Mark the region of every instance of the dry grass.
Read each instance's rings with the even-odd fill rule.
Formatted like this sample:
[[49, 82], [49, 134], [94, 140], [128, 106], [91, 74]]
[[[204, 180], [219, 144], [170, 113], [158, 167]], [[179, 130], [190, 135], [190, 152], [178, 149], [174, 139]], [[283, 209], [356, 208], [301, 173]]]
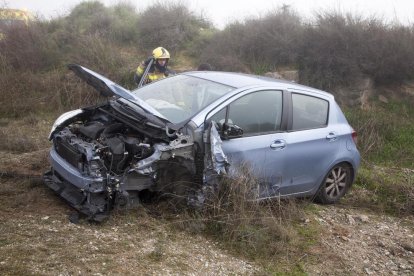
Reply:
[[120, 274], [125, 275], [147, 274], [152, 275], [161, 273], [170, 274], [190, 274], [199, 273], [212, 275], [222, 273], [251, 274], [258, 269], [240, 258], [233, 257], [205, 238], [180, 231], [172, 231], [162, 219], [151, 217], [144, 206], [134, 210], [115, 213], [108, 222], [101, 224], [93, 224], [82, 221], [77, 225], [69, 223], [67, 217], [72, 211], [65, 203], [39, 182], [34, 182], [23, 178], [9, 179], [0, 178], [1, 192], [0, 223], [0, 274], [5, 275], [39, 274], [44, 275]]
[[21, 153], [38, 151], [49, 147], [49, 143], [47, 138], [50, 131], [51, 126], [53, 122], [52, 118], [37, 116], [33, 114], [29, 114], [29, 115], [18, 120], [12, 120], [5, 118], [0, 119], [0, 151], [5, 151], [13, 153]]
[[200, 233], [219, 242], [223, 247], [237, 255], [246, 257], [250, 260], [259, 263], [269, 271], [273, 273], [276, 271], [280, 272], [294, 270], [300, 273], [303, 272], [300, 263], [303, 252], [308, 251], [311, 246], [315, 244], [316, 230], [316, 225], [310, 224], [303, 224], [309, 202], [291, 199], [287, 200], [276, 200], [260, 201], [254, 200], [257, 192], [257, 183], [249, 170], [244, 169], [244, 174], [236, 179], [225, 179], [220, 182], [219, 186], [208, 194], [204, 206], [196, 212], [189, 210], [179, 215], [180, 219], [175, 218], [169, 219], [174, 226], [194, 234]]

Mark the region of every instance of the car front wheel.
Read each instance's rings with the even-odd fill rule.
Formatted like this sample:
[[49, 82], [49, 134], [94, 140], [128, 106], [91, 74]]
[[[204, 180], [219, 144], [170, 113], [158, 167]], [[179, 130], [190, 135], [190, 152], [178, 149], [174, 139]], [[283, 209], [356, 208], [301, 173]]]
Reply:
[[351, 168], [350, 168], [349, 164], [344, 163], [340, 163], [332, 168], [328, 173], [324, 179], [318, 192], [316, 196], [316, 201], [325, 204], [332, 204], [337, 202], [346, 192], [349, 188], [352, 182]]

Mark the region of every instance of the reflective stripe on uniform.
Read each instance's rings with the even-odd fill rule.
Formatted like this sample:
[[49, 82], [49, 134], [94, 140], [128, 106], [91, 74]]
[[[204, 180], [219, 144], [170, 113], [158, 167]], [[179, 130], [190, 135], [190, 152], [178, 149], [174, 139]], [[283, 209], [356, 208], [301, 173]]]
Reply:
[[[165, 73], [160, 72], [155, 69], [155, 71], [153, 72], [149, 72], [147, 78], [147, 80], [151, 82], [154, 81], [167, 77], [165, 75]], [[142, 77], [143, 73], [145, 72], [146, 66], [144, 62], [143, 62], [137, 67], [136, 74], [138, 77]]]

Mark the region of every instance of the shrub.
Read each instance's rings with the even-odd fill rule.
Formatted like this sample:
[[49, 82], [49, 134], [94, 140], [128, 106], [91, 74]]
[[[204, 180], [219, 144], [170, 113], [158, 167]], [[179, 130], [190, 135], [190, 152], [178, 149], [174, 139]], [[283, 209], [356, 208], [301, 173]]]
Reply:
[[350, 86], [356, 79], [366, 76], [372, 78], [376, 84], [398, 84], [413, 77], [414, 63], [414, 53], [409, 49], [414, 40], [414, 36], [412, 28], [396, 25], [387, 25], [375, 18], [364, 18], [348, 14], [344, 15], [334, 12], [327, 12], [318, 15], [315, 25], [309, 25], [304, 33], [303, 40], [298, 60], [301, 82], [325, 89], [331, 89], [337, 86]]
[[69, 15], [65, 19], [67, 26], [70, 26], [76, 33], [81, 34], [89, 34], [91, 35], [96, 34], [105, 35], [108, 31], [112, 22], [112, 19], [108, 10], [101, 2], [97, 1], [87, 1], [81, 3], [74, 7]]
[[361, 50], [361, 69], [363, 73], [369, 76], [378, 84], [400, 84], [406, 80], [412, 79], [414, 75], [414, 54], [411, 47], [414, 43], [414, 29], [410, 27], [396, 25], [386, 26], [378, 23], [369, 25], [366, 29], [365, 36], [366, 36], [364, 46]]
[[209, 26], [208, 22], [202, 18], [194, 15], [184, 4], [174, 3], [170, 4], [162, 3], [157, 3], [148, 8], [140, 15], [139, 24], [139, 37], [142, 44], [147, 50], [162, 46], [172, 51], [176, 51], [183, 48], [186, 43], [190, 42], [199, 31], [200, 28], [205, 28]]
[[0, 116], [11, 118], [19, 118], [24, 117], [28, 114], [52, 114], [55, 116], [65, 111], [93, 104], [103, 100], [96, 91], [65, 68], [62, 70], [50, 71], [44, 74], [29, 72], [16, 72], [12, 71], [5, 74], [0, 74], [0, 83], [2, 83], [0, 98], [0, 102], [5, 103], [0, 106]]
[[120, 50], [114, 45], [110, 43], [105, 39], [98, 35], [93, 36], [89, 35], [90, 36], [81, 36], [73, 43], [77, 50], [70, 54], [69, 59], [72, 63], [77, 63], [89, 68], [115, 81], [119, 78], [124, 69], [125, 60], [120, 54]]
[[365, 26], [370, 24], [358, 17], [346, 16], [336, 13], [324, 13], [318, 15], [315, 26], [308, 25], [304, 34], [298, 61], [301, 82], [308, 83], [314, 86], [326, 89], [331, 89], [338, 85], [347, 85], [357, 78], [361, 77], [361, 72], [359, 64], [361, 57], [361, 50], [364, 45]]
[[113, 21], [110, 28], [109, 38], [118, 44], [130, 44], [139, 45], [141, 41], [139, 34], [139, 25], [138, 23], [139, 17], [135, 10], [135, 8], [132, 4], [128, 3], [121, 3], [109, 8], [110, 11], [113, 17]]
[[4, 31], [5, 38], [0, 41], [0, 50], [3, 58], [2, 63], [7, 64], [16, 70], [23, 71], [29, 70], [34, 71], [43, 71], [51, 69], [59, 65], [60, 61], [60, 58], [58, 46], [55, 40], [48, 37], [48, 33], [43, 24], [35, 22], [28, 26], [16, 26], [12, 25]]
[[[254, 19], [248, 19], [243, 23], [239, 22], [235, 22], [229, 25], [221, 32], [216, 33], [211, 39], [201, 57], [202, 61], [210, 62], [219, 69], [223, 68], [220, 59], [230, 59], [237, 60], [256, 73], [264, 73], [277, 67], [294, 63], [296, 58], [303, 27], [302, 27], [300, 18], [296, 13], [286, 8], [282, 8], [269, 13], [265, 17]], [[239, 67], [228, 71], [240, 71]]]

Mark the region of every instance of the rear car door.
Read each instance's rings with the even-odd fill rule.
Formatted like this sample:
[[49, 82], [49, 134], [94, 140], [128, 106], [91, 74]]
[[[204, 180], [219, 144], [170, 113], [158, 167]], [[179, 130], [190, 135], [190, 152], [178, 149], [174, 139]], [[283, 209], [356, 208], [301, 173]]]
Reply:
[[[335, 124], [330, 123], [330, 102], [329, 98], [322, 95], [315, 95], [297, 91], [291, 91], [288, 94], [290, 106], [288, 125], [288, 130], [285, 137], [286, 144], [283, 163], [283, 181], [280, 190], [280, 194], [284, 195], [293, 194], [306, 194], [306, 192], [313, 191], [320, 185], [319, 181], [326, 171], [331, 165], [337, 154], [340, 149], [338, 135], [338, 131]], [[279, 164], [277, 157], [273, 165]]]

